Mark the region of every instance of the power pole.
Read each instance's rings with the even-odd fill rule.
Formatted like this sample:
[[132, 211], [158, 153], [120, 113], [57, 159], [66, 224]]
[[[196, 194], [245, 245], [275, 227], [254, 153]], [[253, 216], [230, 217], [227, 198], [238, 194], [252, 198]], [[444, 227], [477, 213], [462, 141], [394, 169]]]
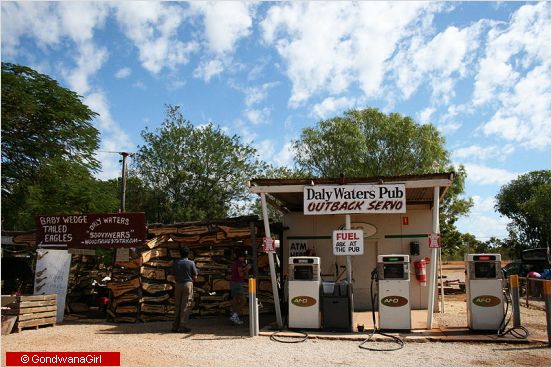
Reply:
[[120, 212], [125, 212], [125, 202], [126, 190], [127, 168], [127, 157], [131, 154], [127, 152], [119, 152], [122, 156], [122, 166], [121, 187], [121, 201]]

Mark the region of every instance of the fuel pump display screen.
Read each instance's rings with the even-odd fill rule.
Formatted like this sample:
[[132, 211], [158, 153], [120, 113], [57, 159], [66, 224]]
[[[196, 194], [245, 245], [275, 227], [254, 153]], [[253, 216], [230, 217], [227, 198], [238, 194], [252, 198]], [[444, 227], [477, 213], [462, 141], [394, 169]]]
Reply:
[[401, 263], [397, 264], [384, 264], [383, 269], [384, 279], [404, 279], [404, 265]]
[[313, 280], [313, 268], [311, 265], [305, 266], [295, 265], [294, 268], [294, 280]]
[[486, 278], [495, 279], [496, 277], [496, 270], [495, 263], [493, 262], [475, 262], [474, 265], [474, 274], [476, 278], [481, 278], [485, 279]]

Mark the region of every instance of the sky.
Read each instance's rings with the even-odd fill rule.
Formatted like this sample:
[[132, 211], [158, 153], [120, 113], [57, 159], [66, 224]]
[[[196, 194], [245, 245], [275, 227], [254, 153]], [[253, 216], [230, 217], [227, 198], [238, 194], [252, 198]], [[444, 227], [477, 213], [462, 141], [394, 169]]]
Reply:
[[100, 115], [93, 122], [101, 134], [101, 146], [97, 156], [104, 168], [97, 176], [102, 180], [120, 176], [119, 155], [110, 152], [135, 152], [143, 142], [140, 134], [146, 127], [153, 131], [163, 123], [166, 104], [181, 106], [185, 118], [198, 127], [211, 122], [257, 148], [260, 158], [277, 166], [294, 166], [291, 141], [300, 137], [301, 130], [353, 108], [375, 107], [386, 113], [395, 112], [413, 117], [419, 124], [433, 123], [445, 138], [451, 161], [466, 168], [468, 174], [464, 196], [475, 200], [470, 214], [457, 223], [459, 231], [470, 232], [483, 241], [492, 236], [506, 237], [508, 219], [499, 216], [493, 209], [499, 189], [522, 173], [550, 168], [551, 114], [551, 2], [194, 2], [1, 2], [1, 60], [24, 65], [50, 76], [83, 97], [83, 102]]

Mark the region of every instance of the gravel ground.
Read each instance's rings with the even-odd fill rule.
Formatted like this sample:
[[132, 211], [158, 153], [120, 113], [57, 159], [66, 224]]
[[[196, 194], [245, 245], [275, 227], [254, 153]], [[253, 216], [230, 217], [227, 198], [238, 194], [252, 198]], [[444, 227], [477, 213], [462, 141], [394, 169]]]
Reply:
[[[472, 366], [551, 367], [550, 347], [539, 344], [409, 342], [401, 350], [390, 352], [375, 352], [359, 349], [359, 342], [310, 339], [303, 343], [289, 344], [274, 342], [267, 337], [249, 337], [248, 326], [234, 326], [225, 318], [191, 320], [192, 334], [170, 334], [170, 322], [159, 322], [117, 325], [103, 321], [84, 321], [66, 322], [56, 326], [2, 336], [1, 350], [3, 366], [6, 351], [112, 351], [121, 352], [121, 365], [126, 366], [149, 366], [240, 367], [345, 366], [408, 367]], [[444, 314], [435, 313], [435, 323], [444, 326], [466, 326], [465, 294], [451, 296], [447, 295]], [[546, 322], [544, 311], [522, 307], [521, 323], [528, 328], [531, 337], [546, 338]], [[449, 279], [460, 278], [464, 272], [460, 270], [448, 270]], [[370, 347], [390, 348], [394, 344], [369, 342]], [[261, 326], [271, 321], [265, 316], [261, 321]]]
[[[117, 325], [99, 321], [85, 324], [81, 322], [67, 323], [52, 327], [24, 331], [18, 334], [11, 334], [2, 338], [2, 358], [7, 351], [121, 351], [121, 365], [126, 366], [276, 366], [280, 367], [305, 366], [420, 366], [428, 367], [449, 366], [520, 366], [528, 367], [550, 366], [550, 348], [537, 344], [448, 343], [430, 342], [407, 343], [403, 349], [392, 352], [375, 352], [359, 349], [359, 341], [311, 340], [295, 344], [285, 344], [271, 341], [268, 337], [248, 337], [248, 328], [232, 326], [225, 318], [191, 320], [192, 334], [169, 334], [170, 322], [157, 322], [141, 324], [123, 324]], [[391, 347], [390, 343], [371, 343], [371, 347]]]

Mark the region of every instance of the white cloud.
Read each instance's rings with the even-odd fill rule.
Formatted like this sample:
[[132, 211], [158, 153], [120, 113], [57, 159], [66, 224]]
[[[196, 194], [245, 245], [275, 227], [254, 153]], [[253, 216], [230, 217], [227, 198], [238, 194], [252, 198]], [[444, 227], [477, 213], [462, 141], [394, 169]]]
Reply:
[[279, 84], [278, 82], [268, 82], [270, 83], [265, 83], [259, 86], [248, 87], [244, 89], [237, 88], [245, 93], [245, 103], [247, 107], [251, 107], [253, 105], [261, 102], [266, 99], [268, 94], [269, 90], [273, 88]]
[[549, 1], [522, 6], [512, 17], [510, 23], [498, 25], [490, 31], [484, 57], [478, 66], [473, 97], [474, 106], [493, 105], [496, 109], [494, 115], [481, 126], [481, 131], [486, 135], [496, 136], [529, 148], [544, 149], [550, 145], [551, 88], [549, 82], [551, 78], [550, 44], [552, 44]]
[[238, 119], [234, 124], [234, 129], [239, 132], [238, 133], [242, 140], [242, 142], [249, 144], [253, 144], [254, 145], [258, 135], [250, 129], [250, 124], [243, 121], [244, 120]]
[[244, 114], [247, 119], [254, 125], [258, 125], [262, 123], [267, 123], [270, 117], [271, 112], [269, 108], [265, 107], [266, 108], [258, 109], [249, 109], [245, 110]]
[[497, 24], [489, 33], [485, 56], [480, 62], [475, 80], [474, 103], [480, 105], [495, 98], [499, 91], [508, 90], [515, 85], [520, 77], [520, 73], [514, 69], [518, 66], [527, 66], [533, 63], [540, 64], [550, 64], [550, 45], [551, 41], [550, 18], [550, 6], [546, 1], [534, 4], [524, 5], [514, 14], [509, 25]]
[[515, 149], [513, 145], [508, 144], [503, 146], [495, 146], [497, 145], [487, 146], [483, 147], [478, 145], [472, 145], [465, 147], [459, 148], [452, 151], [452, 158], [457, 160], [462, 159], [473, 159], [482, 160], [493, 159], [497, 159], [501, 161], [505, 160], [507, 157], [513, 153]]
[[472, 197], [474, 204], [470, 211], [469, 215], [460, 219], [457, 223], [458, 228], [463, 232], [468, 232], [482, 239], [479, 240], [484, 241], [493, 236], [500, 237], [507, 237], [507, 233], [506, 226], [510, 220], [501, 217], [495, 212], [494, 207], [496, 203], [496, 199], [493, 197], [481, 197], [476, 195]]
[[293, 163], [294, 154], [292, 150], [292, 146], [293, 146], [291, 142], [289, 142], [285, 144], [284, 145], [280, 151], [274, 156], [273, 161], [277, 166], [283, 166], [292, 167]]
[[167, 2], [122, 2], [114, 3], [116, 10], [116, 16], [120, 25], [128, 38], [135, 44], [139, 51], [139, 57], [143, 67], [156, 75], [164, 68], [174, 69], [179, 65], [188, 63], [190, 54], [197, 50], [198, 46], [195, 41], [184, 42], [179, 39], [178, 29], [186, 18], [185, 13], [178, 4]]
[[418, 119], [420, 123], [425, 124], [431, 121], [431, 117], [436, 110], [435, 108], [431, 107], [427, 107], [418, 113]]
[[338, 98], [331, 97], [327, 97], [320, 103], [315, 105], [312, 110], [311, 115], [323, 119], [328, 117], [332, 114], [345, 112], [343, 111], [349, 109], [356, 105], [356, 100], [353, 98], [342, 97]]
[[100, 150], [98, 153], [98, 158], [102, 164], [102, 171], [97, 175], [100, 179], [105, 180], [119, 176], [120, 168], [118, 161], [120, 157], [111, 153], [101, 151], [121, 152], [122, 151], [131, 152], [135, 146], [132, 142], [127, 134], [111, 116], [110, 109], [106, 96], [100, 90], [90, 94], [84, 98], [84, 103], [92, 110], [100, 115], [95, 119], [102, 134]]
[[491, 119], [482, 126], [484, 134], [498, 136], [512, 142], [517, 142], [526, 147], [530, 148], [545, 149], [550, 143], [551, 128], [550, 123], [551, 111], [550, 102], [551, 98], [550, 83], [543, 83], [543, 81], [550, 80], [550, 67], [540, 66], [531, 71], [517, 83], [510, 93], [506, 93], [501, 98], [502, 107], [495, 113]]
[[126, 78], [131, 75], [131, 69], [127, 67], [123, 67], [116, 72], [115, 77], [115, 78], [119, 79], [123, 79]]
[[76, 91], [79, 95], [85, 95], [90, 91], [91, 87], [89, 84], [89, 78], [93, 75], [101, 68], [108, 58], [108, 54], [106, 48], [99, 48], [90, 42], [86, 42], [79, 47], [79, 52], [76, 56], [76, 68], [74, 69], [63, 72], [72, 90]]
[[264, 139], [266, 140], [259, 141], [254, 144], [254, 146], [256, 149], [260, 159], [266, 162], [270, 162], [272, 160], [275, 150], [275, 143], [273, 140], [269, 139]]
[[408, 27], [415, 23], [417, 27], [423, 27], [426, 16], [430, 16], [440, 6], [431, 3], [421, 2], [295, 2], [271, 7], [261, 25], [264, 41], [268, 44], [274, 44], [278, 52], [287, 64], [287, 76], [292, 82], [292, 94], [288, 104], [293, 107], [299, 106], [315, 94], [326, 92], [335, 95], [342, 93], [354, 83], [358, 85], [369, 98], [380, 94], [386, 68], [386, 62], [392, 55], [396, 48], [398, 41], [405, 35]]
[[447, 104], [454, 95], [454, 88], [456, 81], [466, 75], [467, 67], [475, 55], [478, 45], [478, 40], [483, 23], [479, 22], [462, 29], [451, 26], [436, 35], [428, 42], [424, 42], [425, 35], [418, 35], [412, 38], [407, 46], [402, 47], [392, 62], [392, 72], [399, 88], [404, 98], [408, 99], [421, 85], [430, 84], [433, 98], [441, 100]]
[[252, 18], [254, 10], [254, 4], [234, 1], [226, 1], [222, 2], [190, 2], [191, 9], [196, 11], [203, 15], [205, 31], [205, 36], [208, 48], [213, 52], [217, 54], [231, 53], [235, 50], [235, 46], [239, 39], [246, 37], [250, 34], [252, 25]]
[[94, 29], [103, 27], [106, 18], [109, 12], [108, 4], [100, 2], [59, 2], [58, 4], [61, 23], [66, 35], [69, 35], [76, 43], [81, 43], [93, 40]]
[[224, 66], [222, 61], [217, 59], [213, 59], [202, 63], [194, 70], [193, 75], [194, 77], [202, 79], [206, 82], [209, 82], [211, 78], [223, 72], [224, 70]]
[[518, 173], [511, 172], [503, 169], [498, 168], [494, 168], [482, 165], [470, 163], [464, 163], [467, 173], [467, 179], [469, 182], [473, 182], [480, 185], [503, 185], [518, 177]]
[[508, 235], [506, 228], [509, 220], [496, 214], [488, 213], [474, 213], [458, 220], [456, 224], [460, 231], [473, 234], [478, 240], [483, 241], [489, 240], [490, 237], [506, 238]]
[[46, 2], [1, 2], [2, 16], [2, 51], [4, 55], [11, 56], [17, 54], [21, 38], [24, 36], [34, 39], [37, 45], [42, 48], [56, 44], [60, 41], [62, 30], [59, 20], [59, 15], [54, 10], [53, 4]]

